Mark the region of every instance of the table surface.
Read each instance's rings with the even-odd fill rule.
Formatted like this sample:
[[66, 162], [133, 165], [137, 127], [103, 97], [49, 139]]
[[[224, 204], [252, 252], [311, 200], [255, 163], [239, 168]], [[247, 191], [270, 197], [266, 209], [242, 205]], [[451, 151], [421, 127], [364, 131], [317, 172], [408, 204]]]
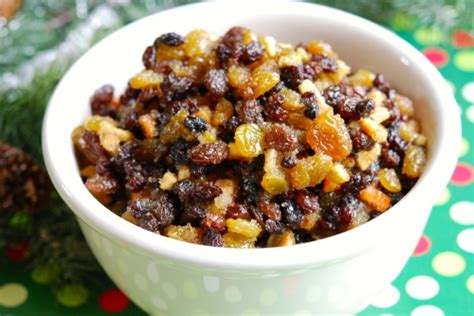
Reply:
[[[449, 184], [435, 206], [423, 235], [413, 255], [398, 278], [377, 297], [373, 299], [372, 304], [359, 315], [409, 315], [413, 316], [474, 315], [474, 38], [461, 30], [456, 32], [449, 38], [445, 38], [442, 32], [427, 28], [413, 26], [398, 18], [389, 27], [421, 51], [441, 72], [454, 93], [458, 103], [463, 127], [463, 143], [458, 165]], [[0, 256], [0, 316], [46, 315], [51, 316], [59, 315], [90, 316], [107, 315], [113, 312], [118, 315], [145, 315], [118, 290], [110, 280], [105, 279], [94, 289], [88, 302], [81, 307], [72, 309], [58, 304], [49, 288], [35, 283], [20, 265], [9, 263], [5, 257]]]

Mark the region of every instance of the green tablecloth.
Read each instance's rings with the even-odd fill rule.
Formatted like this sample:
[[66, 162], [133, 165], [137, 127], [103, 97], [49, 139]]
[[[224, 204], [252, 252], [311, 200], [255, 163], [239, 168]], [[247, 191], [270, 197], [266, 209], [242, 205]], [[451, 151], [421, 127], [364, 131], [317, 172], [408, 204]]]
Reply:
[[[453, 34], [451, 38], [444, 38], [443, 33], [432, 29], [416, 28], [402, 19], [395, 19], [392, 27], [397, 33], [423, 52], [439, 69], [453, 90], [458, 103], [463, 127], [463, 144], [458, 165], [449, 184], [435, 206], [425, 231], [411, 259], [395, 282], [373, 300], [373, 304], [359, 315], [409, 315], [413, 316], [474, 315], [474, 38], [461, 30]], [[67, 308], [58, 304], [49, 288], [35, 283], [19, 264], [9, 262], [6, 257], [0, 255], [0, 316], [46, 315], [51, 316], [59, 315], [90, 316], [114, 313], [121, 315], [140, 315], [144, 314], [106, 279], [99, 281], [87, 303], [79, 308]]]

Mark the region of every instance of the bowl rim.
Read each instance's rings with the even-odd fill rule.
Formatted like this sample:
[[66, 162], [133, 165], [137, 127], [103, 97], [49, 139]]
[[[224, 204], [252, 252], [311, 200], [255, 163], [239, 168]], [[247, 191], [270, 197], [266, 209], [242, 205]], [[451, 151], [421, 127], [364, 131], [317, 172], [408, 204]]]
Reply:
[[[434, 197], [427, 197], [431, 194], [440, 193], [447, 183], [455, 167], [458, 155], [461, 137], [461, 129], [456, 102], [444, 79], [438, 71], [419, 51], [392, 32], [374, 23], [349, 13], [336, 9], [311, 3], [291, 2], [283, 3], [269, 8], [264, 6], [263, 1], [254, 3], [253, 14], [267, 13], [277, 13], [318, 16], [329, 16], [343, 23], [361, 27], [374, 38], [400, 50], [413, 62], [423, 69], [426, 78], [432, 86], [436, 86], [436, 97], [444, 107], [433, 107], [444, 120], [440, 120], [438, 146], [430, 154], [429, 162], [422, 176], [406, 196], [384, 214], [354, 229], [321, 240], [280, 248], [240, 249], [217, 248], [183, 242], [149, 232], [128, 222], [111, 212], [91, 195], [89, 200], [79, 200], [68, 188], [67, 172], [63, 172], [56, 167], [55, 160], [62, 157], [51, 156], [50, 149], [55, 146], [54, 135], [53, 106], [67, 78], [74, 72], [77, 62], [69, 69], [56, 88], [49, 102], [43, 121], [42, 146], [46, 167], [54, 185], [63, 199], [79, 218], [99, 234], [104, 234], [115, 243], [131, 246], [147, 256], [159, 256], [173, 261], [209, 267], [248, 270], [271, 269], [284, 269], [319, 264], [338, 259], [356, 256], [376, 243], [382, 242], [383, 238], [375, 238], [382, 228], [389, 224], [421, 194], [434, 202]], [[175, 14], [192, 14], [204, 9], [225, 9], [231, 11], [232, 6], [239, 5], [238, 2], [203, 2], [181, 6], [156, 13], [136, 21], [112, 33], [89, 50], [84, 56], [105, 45], [118, 36], [124, 30], [133, 28], [145, 21]], [[354, 247], [343, 246], [350, 241]]]

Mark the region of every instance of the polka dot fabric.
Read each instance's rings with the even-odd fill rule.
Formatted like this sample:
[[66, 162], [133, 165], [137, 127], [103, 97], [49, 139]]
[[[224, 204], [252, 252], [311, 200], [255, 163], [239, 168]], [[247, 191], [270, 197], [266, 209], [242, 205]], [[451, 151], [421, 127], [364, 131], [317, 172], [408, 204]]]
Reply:
[[[406, 267], [395, 281], [372, 299], [371, 305], [358, 314], [362, 316], [385, 315], [434, 316], [453, 315], [473, 315], [474, 311], [474, 132], [474, 38], [466, 31], [458, 30], [449, 38], [440, 30], [416, 27], [414, 21], [403, 15], [397, 15], [391, 26], [397, 33], [418, 48], [443, 74], [454, 93], [460, 108], [463, 127], [463, 137], [459, 162], [449, 184], [437, 201], [428, 224]], [[134, 297], [139, 304], [150, 304], [167, 314], [168, 304], [177, 300], [198, 301], [201, 290], [211, 293], [239, 311], [236, 315], [249, 316], [263, 316], [268, 308], [279, 302], [282, 297], [291, 296], [299, 286], [297, 278], [287, 277], [283, 290], [269, 286], [261, 289], [260, 294], [244, 307], [242, 302], [248, 300], [239, 288], [214, 276], [210, 273], [197, 282], [189, 279], [178, 284], [164, 273], [160, 273], [154, 264], [138, 268], [130, 264], [134, 260], [131, 253], [116, 253], [119, 249], [96, 234], [89, 237], [91, 244], [102, 252], [102, 256], [117, 257], [116, 268], [111, 274], [116, 285], [107, 279], [100, 280], [96, 288], [91, 289], [90, 299], [83, 306], [72, 310], [55, 303], [53, 294], [45, 286], [34, 283], [29, 275], [25, 275], [23, 268], [14, 259], [20, 258], [17, 252], [9, 252], [0, 257], [0, 315], [86, 315], [90, 316], [119, 315], [146, 315], [116, 287], [131, 281], [140, 291], [142, 297]], [[329, 299], [338, 304], [343, 304], [346, 289], [335, 287], [325, 294], [316, 284], [307, 288], [305, 296], [294, 298], [314, 305], [322, 299]], [[212, 311], [187, 307], [186, 315], [199, 316], [209, 316]], [[311, 310], [300, 309], [286, 315], [312, 316]]]
[[454, 93], [460, 109], [462, 122], [463, 136], [459, 161], [448, 186], [438, 198], [425, 231], [405, 268], [394, 283], [373, 299], [372, 304], [358, 315], [383, 315], [438, 316], [451, 315], [474, 315], [474, 107], [474, 37], [464, 30], [455, 31], [450, 38], [446, 38], [443, 32], [427, 28], [401, 27], [399, 21], [395, 20], [392, 26], [396, 32], [420, 50], [439, 70], [443, 74]]

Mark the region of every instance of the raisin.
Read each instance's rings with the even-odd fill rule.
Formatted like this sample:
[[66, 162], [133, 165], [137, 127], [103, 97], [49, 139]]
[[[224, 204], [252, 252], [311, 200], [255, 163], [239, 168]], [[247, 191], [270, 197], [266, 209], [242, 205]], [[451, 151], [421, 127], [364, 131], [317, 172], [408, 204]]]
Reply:
[[148, 198], [140, 198], [133, 201], [126, 210], [131, 212], [135, 218], [140, 220], [139, 225], [142, 227], [152, 231], [155, 229], [149, 229], [152, 227], [165, 227], [169, 225], [173, 222], [175, 215], [175, 209], [169, 197], [162, 191], [152, 192], [152, 197]]
[[142, 56], [142, 62], [146, 70], [147, 69], [151, 69], [155, 66], [156, 56], [156, 52], [154, 47], [152, 46], [148, 46], [145, 50]]
[[287, 87], [294, 90], [297, 90], [299, 85], [306, 78], [304, 73], [303, 72], [302, 67], [295, 66], [291, 65], [293, 66], [287, 66], [280, 69], [280, 77]]
[[214, 164], [218, 164], [222, 162], [227, 159], [229, 153], [229, 149], [227, 144], [221, 141], [217, 141], [217, 142], [205, 144], [199, 144], [192, 148], [188, 151], [190, 159], [195, 163], [203, 165]]
[[239, 42], [235, 42], [230, 45], [230, 49], [231, 53], [230, 58], [232, 60], [236, 63], [241, 57], [244, 51], [244, 46], [243, 44]]
[[333, 107], [337, 107], [338, 104], [344, 101], [346, 97], [344, 95], [340, 85], [333, 85], [325, 89], [323, 94], [326, 102], [329, 105]]
[[404, 157], [404, 153], [405, 153], [408, 147], [408, 144], [400, 137], [399, 132], [399, 124], [395, 121], [390, 127], [388, 130], [388, 138], [387, 138], [389, 145], [390, 143], [390, 148], [400, 155], [401, 158]]
[[142, 134], [140, 126], [139, 121], [138, 122], [139, 117], [138, 113], [133, 110], [129, 108], [123, 108], [126, 110], [121, 111], [120, 120], [120, 127], [128, 130], [134, 133], [135, 136], [141, 136]]
[[269, 130], [265, 132], [264, 139], [265, 143], [268, 148], [273, 148], [277, 150], [282, 152], [291, 151], [296, 149], [298, 145], [298, 140], [294, 130], [289, 127], [285, 125], [279, 124], [272, 124]]
[[107, 84], [96, 90], [91, 98], [90, 102], [91, 110], [93, 115], [110, 116], [115, 117], [117, 113], [115, 109], [111, 105], [113, 100], [114, 90], [113, 86]]
[[303, 215], [299, 209], [296, 206], [293, 201], [289, 200], [285, 200], [285, 201], [281, 203], [281, 209], [283, 222], [289, 227], [293, 229], [297, 229], [303, 220]]
[[101, 175], [97, 174], [87, 179], [86, 186], [89, 191], [94, 194], [112, 194], [118, 191], [120, 187], [119, 183], [116, 179], [109, 175]]
[[285, 168], [293, 168], [297, 163], [297, 158], [295, 154], [293, 153], [291, 153], [284, 156], [281, 162], [281, 165]]
[[264, 220], [262, 212], [256, 207], [254, 206], [249, 206], [249, 212], [253, 218], [257, 221], [260, 226], [264, 226]]
[[226, 32], [222, 39], [223, 43], [227, 44], [231, 44], [237, 42], [241, 42], [243, 38], [246, 31], [246, 29], [245, 28], [236, 26], [237, 27], [233, 27]]
[[306, 92], [301, 95], [301, 100], [305, 107], [304, 114], [307, 118], [312, 119], [313, 119], [318, 115], [319, 111], [319, 106], [317, 98], [313, 92]]
[[242, 204], [237, 203], [233, 203], [227, 207], [225, 217], [227, 218], [231, 218], [235, 219], [239, 218], [247, 220], [251, 220], [251, 217], [246, 206]]
[[389, 90], [390, 87], [389, 86], [385, 81], [384, 76], [381, 74], [376, 74], [376, 75], [373, 81], [373, 86], [379, 90], [387, 94]]
[[338, 65], [336, 60], [332, 58], [326, 57], [321, 60], [321, 67], [323, 71], [331, 73], [337, 72], [338, 68]]
[[361, 117], [367, 117], [375, 108], [375, 103], [374, 101], [370, 99], [366, 99], [358, 102], [355, 108], [356, 113]]
[[165, 77], [164, 81], [162, 82], [160, 86], [165, 98], [165, 101], [182, 100], [185, 98], [193, 83], [190, 78], [183, 77], [179, 77], [173, 74], [169, 74], [169, 75]]
[[170, 145], [170, 156], [176, 166], [186, 164], [189, 162], [189, 157], [187, 153], [189, 148], [189, 144], [187, 142], [180, 138], [175, 142]]
[[311, 192], [307, 190], [299, 190], [295, 192], [295, 201], [299, 209], [301, 209], [304, 214], [310, 214], [318, 211], [320, 207], [318, 201], [318, 196], [314, 193]]
[[279, 207], [278, 204], [268, 201], [262, 200], [258, 202], [258, 207], [263, 214], [269, 218], [270, 218], [276, 221], [280, 221], [281, 219], [281, 212]]
[[221, 67], [225, 68], [224, 67], [226, 63], [229, 59], [231, 56], [232, 51], [231, 50], [229, 47], [222, 43], [221, 43], [217, 46], [216, 51], [217, 57], [221, 64]]
[[198, 223], [206, 217], [206, 210], [202, 207], [197, 205], [193, 205], [191, 206], [185, 207], [185, 208], [180, 218], [182, 223], [184, 224], [191, 223], [196, 224]]
[[283, 95], [276, 93], [271, 93], [268, 97], [265, 103], [263, 111], [267, 120], [278, 122], [285, 122], [288, 118], [289, 114], [287, 110], [282, 107], [283, 103], [284, 103], [284, 99]]
[[144, 229], [152, 232], [156, 232], [159, 231], [159, 223], [156, 217], [154, 217], [151, 213], [147, 213], [141, 217], [138, 222], [138, 226]]
[[126, 181], [125, 186], [127, 190], [134, 192], [141, 190], [144, 186], [146, 184], [147, 178], [145, 170], [142, 165], [138, 163], [135, 159], [130, 159], [125, 161], [123, 165], [125, 176]]
[[347, 186], [347, 191], [352, 191], [356, 193], [360, 191], [366, 187], [373, 182], [373, 175], [370, 175], [372, 174], [366, 172], [354, 171], [350, 181], [344, 185]]
[[192, 115], [188, 115], [184, 121], [184, 126], [193, 133], [199, 133], [205, 131], [208, 127], [208, 125], [206, 121], [200, 117], [199, 117]]
[[261, 155], [250, 163], [243, 162], [239, 163], [235, 166], [236, 175], [239, 180], [240, 187], [241, 191], [240, 197], [244, 203], [256, 203], [258, 199], [261, 189], [260, 182], [261, 182], [264, 159]]
[[174, 187], [174, 191], [175, 193], [178, 197], [181, 203], [185, 204], [186, 203], [190, 193], [193, 188], [193, 182], [190, 180], [184, 180]]
[[225, 229], [225, 218], [221, 215], [215, 213], [209, 212], [206, 215], [205, 219], [202, 220], [201, 225], [205, 228], [217, 231], [224, 231]]
[[239, 119], [241, 123], [249, 123], [262, 124], [264, 121], [262, 114], [262, 107], [258, 105], [257, 101], [253, 99], [247, 100], [237, 103], [236, 109]]
[[224, 245], [224, 241], [221, 234], [220, 233], [216, 231], [211, 229], [207, 229], [204, 233], [202, 241], [203, 244], [208, 246], [219, 247], [223, 247]]
[[214, 184], [210, 182], [205, 182], [203, 183], [193, 184], [193, 185], [189, 193], [188, 200], [190, 202], [207, 202], [212, 200], [216, 197], [222, 194], [222, 189]]
[[359, 128], [354, 128], [349, 131], [353, 146], [353, 149], [356, 151], [367, 150], [371, 148], [375, 143], [370, 137]]
[[130, 85], [129, 83], [124, 93], [120, 96], [119, 100], [120, 104], [125, 105], [127, 105], [139, 95], [140, 90], [133, 89]]
[[321, 207], [321, 209], [327, 209], [335, 207], [338, 203], [340, 199], [340, 194], [337, 192], [322, 192], [319, 197], [319, 203]]
[[393, 150], [388, 148], [388, 146], [384, 146], [382, 147], [381, 156], [381, 162], [382, 166], [389, 168], [398, 168], [400, 165], [401, 159], [399, 155]]
[[217, 97], [223, 96], [227, 92], [228, 88], [227, 83], [227, 78], [224, 70], [212, 69], [208, 72], [207, 72], [203, 79], [204, 84], [207, 89], [212, 96]]
[[278, 234], [283, 232], [284, 230], [284, 225], [280, 222], [270, 218], [265, 221], [265, 226], [264, 224], [265, 231], [266, 231], [271, 234]]
[[184, 37], [176, 33], [172, 32], [168, 33], [163, 34], [155, 40], [154, 45], [156, 47], [157, 47], [162, 43], [166, 45], [175, 47], [183, 44], [185, 39], [184, 38]]
[[76, 147], [85, 157], [89, 162], [94, 163], [103, 158], [109, 157], [108, 152], [101, 146], [100, 141], [98, 135], [88, 130], [81, 131], [81, 133], [77, 142], [75, 142]]
[[261, 44], [257, 41], [253, 41], [246, 45], [241, 58], [244, 63], [252, 63], [262, 58], [263, 54], [263, 48]]
[[157, 95], [157, 91], [155, 87], [148, 87], [150, 88], [146, 88], [142, 89], [138, 96], [137, 101], [138, 101], [143, 104], [146, 105], [149, 103], [151, 103], [151, 101], [156, 100]]

